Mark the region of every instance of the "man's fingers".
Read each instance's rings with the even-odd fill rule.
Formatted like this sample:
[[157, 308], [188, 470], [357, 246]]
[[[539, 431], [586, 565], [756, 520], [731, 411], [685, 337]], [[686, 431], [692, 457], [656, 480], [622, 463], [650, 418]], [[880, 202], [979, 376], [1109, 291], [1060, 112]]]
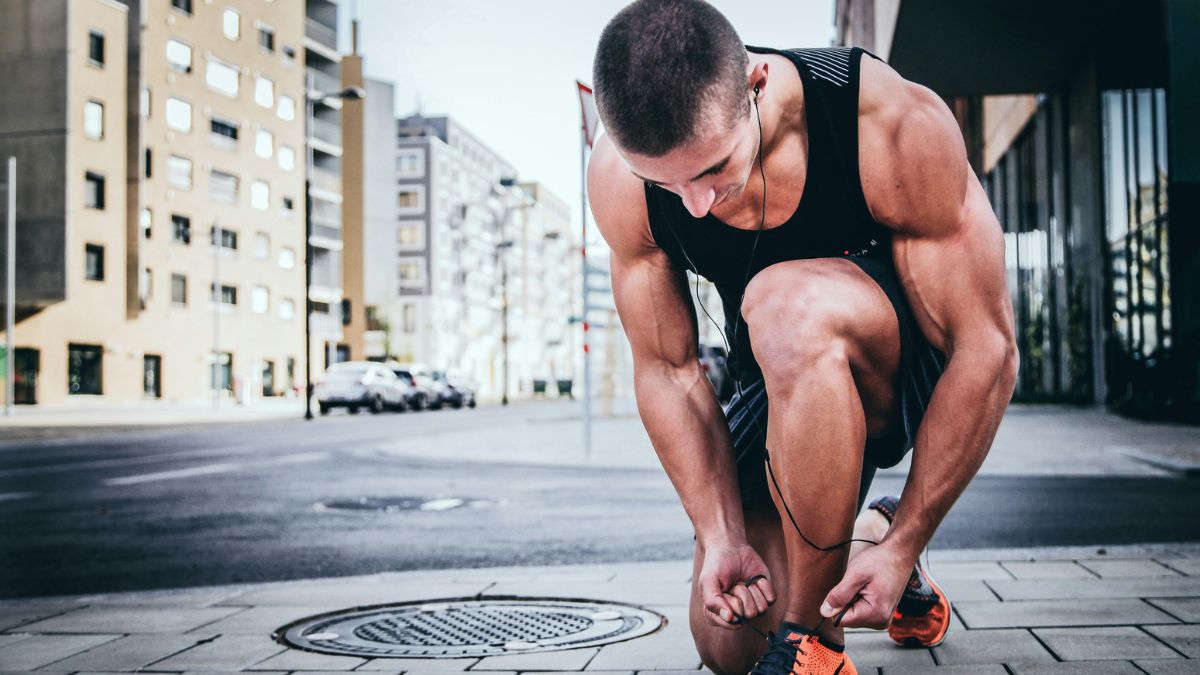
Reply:
[[738, 628], [735, 624], [736, 618], [734, 610], [730, 605], [727, 599], [723, 594], [718, 593], [706, 596], [705, 603], [706, 615], [709, 621], [712, 625], [724, 628], [734, 629]]
[[837, 626], [845, 628], [855, 627], [877, 629], [883, 629], [887, 627], [890, 618], [887, 611], [881, 611], [879, 607], [873, 605], [865, 599], [857, 597], [847, 607], [841, 610], [835, 618]]
[[773, 586], [768, 578], [761, 576], [752, 582], [752, 586], [760, 591], [768, 604], [774, 604], [776, 598]]
[[758, 607], [758, 603], [751, 593], [749, 588], [741, 584], [736, 584], [731, 590], [729, 594], [734, 597], [741, 606], [740, 614], [747, 618], [752, 618], [758, 615], [759, 611]]
[[826, 618], [832, 618], [848, 605], [849, 605], [866, 583], [866, 579], [855, 573], [848, 571], [846, 576], [828, 593], [820, 609], [820, 614]]
[[749, 584], [745, 586], [748, 593], [757, 609], [757, 614], [764, 614], [768, 609], [770, 604], [766, 599], [762, 591], [757, 584]]

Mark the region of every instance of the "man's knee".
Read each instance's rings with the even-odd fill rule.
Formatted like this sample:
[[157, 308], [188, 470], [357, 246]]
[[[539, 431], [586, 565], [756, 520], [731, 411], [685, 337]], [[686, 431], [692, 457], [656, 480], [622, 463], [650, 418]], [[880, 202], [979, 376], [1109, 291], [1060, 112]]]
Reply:
[[742, 310], [753, 345], [754, 355], [769, 381], [794, 382], [801, 373], [814, 374], [814, 369], [837, 368], [849, 371], [846, 336], [847, 310], [827, 276], [807, 271], [798, 266], [790, 268], [784, 263], [767, 268], [754, 277], [748, 285], [743, 299]]
[[[755, 652], [740, 631], [736, 634], [711, 626], [698, 626], [693, 618], [692, 629], [697, 651], [703, 665], [717, 675], [743, 675], [750, 671], [760, 654]], [[765, 641], [761, 641], [765, 650]]]

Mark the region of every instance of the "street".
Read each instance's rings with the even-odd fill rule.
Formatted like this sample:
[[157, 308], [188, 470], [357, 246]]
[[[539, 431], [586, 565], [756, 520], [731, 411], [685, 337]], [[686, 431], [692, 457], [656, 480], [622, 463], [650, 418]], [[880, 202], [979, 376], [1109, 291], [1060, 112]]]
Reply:
[[[693, 532], [671, 486], [648, 449], [633, 448], [628, 458], [549, 462], [531, 450], [529, 462], [503, 452], [490, 459], [488, 445], [537, 438], [529, 430], [543, 428], [549, 436], [577, 429], [574, 404], [547, 403], [378, 416], [336, 414], [312, 421], [282, 420], [130, 431], [74, 430], [55, 437], [0, 441], [0, 518], [6, 525], [0, 544], [0, 597], [12, 598], [324, 577], [419, 569], [674, 560], [691, 556]], [[1159, 475], [1004, 475], [984, 473], [969, 488], [934, 538], [932, 549], [1175, 542], [1200, 540], [1200, 482]], [[900, 492], [904, 474], [889, 470], [877, 476], [871, 495]], [[636, 416], [599, 424], [597, 434], [641, 433]], [[420, 455], [402, 449], [422, 447]]]

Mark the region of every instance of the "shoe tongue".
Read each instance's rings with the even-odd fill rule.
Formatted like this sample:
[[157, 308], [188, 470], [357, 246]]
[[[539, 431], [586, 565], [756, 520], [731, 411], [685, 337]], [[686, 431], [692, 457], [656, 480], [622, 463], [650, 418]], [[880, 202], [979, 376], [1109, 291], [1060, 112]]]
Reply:
[[813, 633], [810, 629], [800, 624], [784, 621], [781, 625], [779, 633], [784, 635], [786, 640], [790, 642], [797, 642], [801, 640], [807, 635]]

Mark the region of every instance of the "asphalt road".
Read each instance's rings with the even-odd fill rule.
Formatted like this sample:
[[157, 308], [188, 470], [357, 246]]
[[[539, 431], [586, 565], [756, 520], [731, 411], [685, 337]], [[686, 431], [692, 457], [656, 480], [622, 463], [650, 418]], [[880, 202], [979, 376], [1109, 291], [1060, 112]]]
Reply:
[[[692, 555], [692, 531], [669, 483], [661, 470], [530, 465], [413, 459], [377, 452], [377, 447], [402, 435], [437, 442], [439, 433], [470, 427], [494, 434], [540, 413], [537, 405], [372, 417], [336, 415], [306, 423], [291, 420], [143, 431], [74, 431], [60, 438], [0, 441], [0, 597], [25, 597], [347, 575], [411, 569], [680, 559]], [[933, 548], [958, 548], [1200, 541], [1200, 481], [1153, 477], [981, 476], [971, 485], [934, 538]], [[321, 505], [365, 499], [395, 499], [396, 510], [345, 510]], [[880, 476], [871, 493], [900, 492], [900, 477]]]

